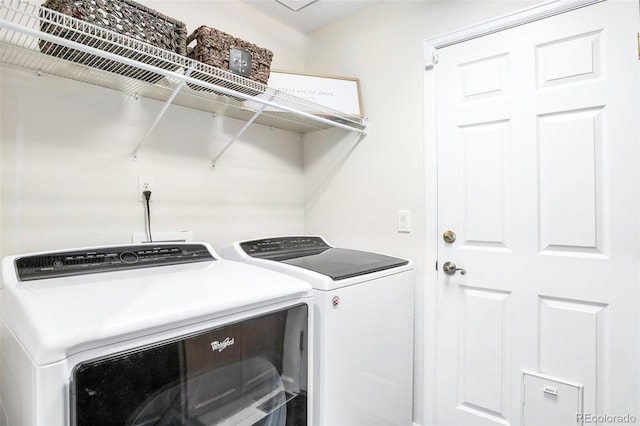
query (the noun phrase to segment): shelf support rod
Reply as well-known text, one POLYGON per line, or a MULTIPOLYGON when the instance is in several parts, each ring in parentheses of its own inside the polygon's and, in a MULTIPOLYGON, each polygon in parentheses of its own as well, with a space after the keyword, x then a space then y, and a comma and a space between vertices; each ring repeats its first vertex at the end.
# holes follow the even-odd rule
MULTIPOLYGON (((223 149, 213 158, 212 163, 212 167, 215 168, 217 160, 221 157, 234 142, 241 137, 244 133, 249 127, 262 113, 268 105, 264 103, 261 108, 254 113, 254 114, 243 126, 233 138, 229 140, 223 149)), ((275 96, 275 94, 269 98, 270 102, 275 96)))
MULTIPOLYGON (((154 121, 150 127, 139 142, 133 152, 133 157, 135 161, 139 151, 141 147, 155 128, 160 121, 179 92, 186 83, 186 80, 182 80, 176 85, 171 94, 156 117, 154 121)), ((189 69, 185 72, 184 76, 188 77, 194 69, 194 65, 192 64, 189 69)))

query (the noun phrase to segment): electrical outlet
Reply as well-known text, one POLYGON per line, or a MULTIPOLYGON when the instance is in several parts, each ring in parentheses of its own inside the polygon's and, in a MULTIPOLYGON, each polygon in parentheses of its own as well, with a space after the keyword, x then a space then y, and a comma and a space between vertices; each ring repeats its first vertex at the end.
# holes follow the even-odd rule
POLYGON ((153 178, 149 177, 144 177, 140 176, 139 178, 138 187, 138 201, 142 202, 146 200, 143 194, 144 191, 151 191, 152 193, 152 199, 153 197, 153 178))

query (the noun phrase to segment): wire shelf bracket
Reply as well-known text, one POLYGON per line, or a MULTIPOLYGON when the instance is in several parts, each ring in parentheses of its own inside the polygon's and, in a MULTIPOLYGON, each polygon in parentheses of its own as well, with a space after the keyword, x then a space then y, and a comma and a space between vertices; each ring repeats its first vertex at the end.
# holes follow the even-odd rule
MULTIPOLYGON (((138 143, 133 152, 133 158, 136 162, 138 158, 138 153, 143 144, 144 144, 157 125, 158 125, 164 115, 173 102, 175 98, 178 94, 184 85, 186 85, 186 81, 181 81, 174 87, 173 91, 169 97, 165 102, 161 110, 158 114, 153 122, 150 127, 138 143)), ((189 76, 194 69, 192 65, 185 73, 185 76, 189 76)))
POLYGON ((263 105, 243 126, 236 134, 233 138, 229 140, 225 146, 212 160, 212 168, 215 168, 217 160, 221 157, 234 142, 241 137, 244 133, 263 112, 267 105, 263 105))

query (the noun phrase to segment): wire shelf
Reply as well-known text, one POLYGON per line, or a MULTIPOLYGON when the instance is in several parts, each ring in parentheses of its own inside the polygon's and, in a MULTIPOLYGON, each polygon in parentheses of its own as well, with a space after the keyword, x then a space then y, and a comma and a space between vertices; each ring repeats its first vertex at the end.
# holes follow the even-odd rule
POLYGON ((344 113, 268 87, 260 83, 208 65, 175 53, 68 16, 21 0, 0 0, 0 63, 11 66, 45 73, 119 91, 190 108, 301 133, 334 127, 342 128, 364 134, 366 127, 361 117, 344 113))

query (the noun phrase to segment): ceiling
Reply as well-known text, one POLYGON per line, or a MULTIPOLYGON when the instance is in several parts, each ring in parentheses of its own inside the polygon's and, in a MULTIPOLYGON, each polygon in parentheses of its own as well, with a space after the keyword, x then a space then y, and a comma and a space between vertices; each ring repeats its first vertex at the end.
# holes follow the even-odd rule
POLYGON ((242 0, 246 3, 290 27, 304 33, 308 33, 351 14, 379 0, 282 0, 242 0), (296 11, 291 9, 299 9, 296 11))

